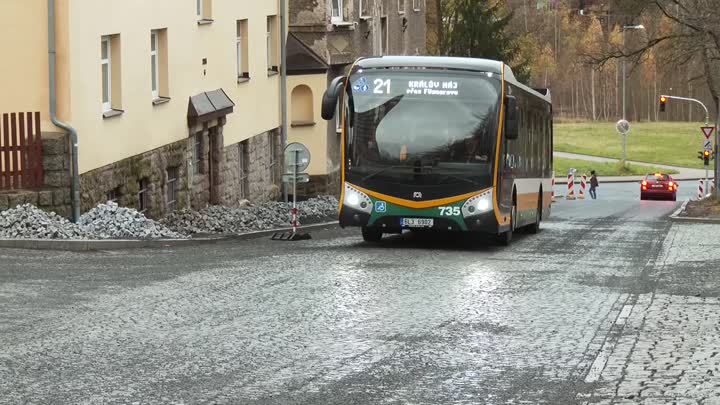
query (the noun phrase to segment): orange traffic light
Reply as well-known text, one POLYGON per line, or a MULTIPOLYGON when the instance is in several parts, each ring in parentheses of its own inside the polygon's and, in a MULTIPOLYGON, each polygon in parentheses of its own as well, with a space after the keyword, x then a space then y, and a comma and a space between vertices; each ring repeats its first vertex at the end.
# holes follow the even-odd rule
POLYGON ((665 112, 665 107, 667 99, 665 96, 661 96, 660 99, 660 112, 665 112))

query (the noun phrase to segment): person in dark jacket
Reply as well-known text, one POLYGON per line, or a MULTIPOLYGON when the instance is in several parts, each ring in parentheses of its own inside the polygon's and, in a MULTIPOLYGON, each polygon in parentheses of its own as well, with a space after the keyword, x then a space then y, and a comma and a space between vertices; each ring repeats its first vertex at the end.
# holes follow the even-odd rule
POLYGON ((596 199, 596 189, 599 185, 599 183, 596 174, 594 170, 592 170, 591 173, 590 184, 589 193, 592 199, 596 199))

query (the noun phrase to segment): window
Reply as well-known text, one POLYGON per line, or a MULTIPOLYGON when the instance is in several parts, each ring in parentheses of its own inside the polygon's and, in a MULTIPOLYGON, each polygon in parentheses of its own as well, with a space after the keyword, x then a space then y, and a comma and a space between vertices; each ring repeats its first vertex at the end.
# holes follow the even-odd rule
POLYGON ((196 0, 196 11, 199 24, 208 24, 213 22, 212 17, 212 0, 196 0))
POLYGON ((243 141, 238 144, 239 148, 238 155, 239 183, 239 195, 240 199, 247 199, 249 187, 249 154, 248 141, 243 141))
POLYGON ((237 37, 236 42, 237 64, 237 76, 239 80, 244 79, 249 79, 248 56, 248 41, 247 20, 238 20, 236 24, 236 29, 237 37))
POLYGON ((148 187, 149 183, 147 178, 144 178, 139 181, 138 186, 139 191, 138 192, 138 211, 141 213, 146 213, 148 206, 148 187))
POLYGON ((306 85, 299 85, 292 90, 291 97, 291 126, 306 126, 314 124, 313 95, 312 90, 306 85))
POLYGON ((336 125, 335 126, 337 134, 342 132, 342 97, 338 97, 336 108, 335 121, 336 125))
POLYGON ((151 72, 152 92, 153 100, 158 99, 159 97, 159 71, 158 48, 158 31, 151 31, 151 72))
POLYGON ((331 22, 335 23, 344 21, 343 4, 343 0, 331 0, 331 8, 332 6, 331 15, 331 22))
POLYGON ((388 36, 387 17, 381 17, 381 51, 380 55, 386 55, 388 51, 388 36))
POLYGON ((203 138, 202 133, 197 133, 193 138, 192 158, 193 174, 197 175, 204 173, 204 160, 203 149, 204 151, 203 138))
POLYGON ((101 57, 102 79, 102 106, 104 112, 112 110, 111 95, 112 91, 111 84, 111 37, 107 36, 102 38, 101 43, 101 57))
POLYGON ((269 166, 270 182, 275 185, 276 182, 277 173, 276 150, 276 134, 273 132, 268 132, 268 152, 270 161, 269 166))
POLYGON ((106 202, 112 202, 118 204, 118 202, 120 198, 121 193, 120 192, 120 187, 117 187, 107 192, 106 193, 106 202))
POLYGON ((178 167, 169 167, 166 171, 167 180, 166 181, 166 208, 168 212, 173 212, 176 208, 177 183, 178 171, 178 167))
POLYGON ((369 4, 370 4, 372 0, 359 0, 359 15, 361 19, 366 19, 371 18, 372 13, 370 9, 369 8, 369 4))
POLYGON ((398 13, 403 14, 405 13, 405 0, 397 0, 398 2, 398 13))
POLYGON ((168 74, 167 36, 167 29, 151 30, 150 43, 151 86, 153 105, 162 104, 170 100, 167 96, 169 95, 168 74))
POLYGON ((121 105, 121 69, 120 36, 116 34, 101 37, 101 93, 102 97, 101 106, 104 118, 108 118, 122 114, 121 105))
POLYGON ((276 62, 277 55, 276 44, 276 30, 277 32, 276 17, 274 16, 268 16, 267 21, 266 39, 267 45, 267 68, 268 72, 277 73, 278 71, 278 65, 276 62))
POLYGON ((420 11, 421 9, 421 0, 412 0, 413 2, 413 10, 416 11, 420 11))

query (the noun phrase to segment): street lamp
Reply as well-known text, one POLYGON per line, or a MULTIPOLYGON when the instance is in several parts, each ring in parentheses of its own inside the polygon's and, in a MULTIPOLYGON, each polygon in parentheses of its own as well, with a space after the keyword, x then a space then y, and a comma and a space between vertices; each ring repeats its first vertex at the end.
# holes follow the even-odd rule
MULTIPOLYGON (((622 27, 623 51, 623 66, 622 97, 622 120, 625 121, 626 119, 626 56, 624 55, 625 51, 625 31, 630 29, 635 30, 643 30, 646 28, 641 24, 639 25, 626 25, 622 27)), ((626 160, 626 139, 627 135, 623 135, 623 164, 626 160)))

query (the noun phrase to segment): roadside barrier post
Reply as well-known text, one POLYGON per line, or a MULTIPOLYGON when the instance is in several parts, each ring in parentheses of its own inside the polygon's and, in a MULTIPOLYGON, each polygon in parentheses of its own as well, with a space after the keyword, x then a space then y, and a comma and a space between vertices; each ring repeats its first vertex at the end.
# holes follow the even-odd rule
POLYGON ((579 199, 585 199, 585 193, 587 181, 587 177, 586 175, 582 175, 580 179, 581 180, 580 185, 579 193, 577 197, 579 199))
POLYGON ((574 173, 572 170, 568 175, 568 180, 567 185, 568 191, 567 189, 566 199, 569 200, 575 200, 576 198, 574 192, 574 173))
POLYGON ((704 194, 703 185, 704 180, 700 179, 699 181, 698 192, 698 200, 700 200, 704 198, 704 194))
POLYGON ((551 190, 551 201, 554 201, 555 197, 554 189, 555 185, 555 179, 554 170, 552 173, 551 190))

